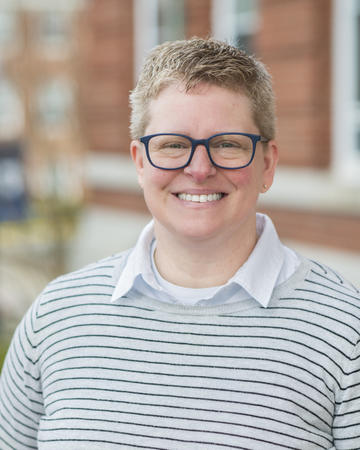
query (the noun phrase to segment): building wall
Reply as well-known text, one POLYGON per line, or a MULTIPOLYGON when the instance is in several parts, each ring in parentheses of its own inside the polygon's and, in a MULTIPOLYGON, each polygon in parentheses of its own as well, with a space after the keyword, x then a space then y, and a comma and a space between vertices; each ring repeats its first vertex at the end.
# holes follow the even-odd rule
POLYGON ((79 171, 84 144, 82 136, 80 106, 77 87, 79 80, 77 34, 79 25, 77 12, 66 12, 67 21, 66 34, 63 45, 52 45, 41 32, 49 14, 62 13, 55 8, 33 9, 19 6, 5 10, 16 16, 16 32, 14 37, 15 43, 8 49, 1 48, 1 79, 9 80, 17 91, 24 113, 23 129, 10 138, 20 142, 24 148, 24 158, 26 162, 28 186, 32 197, 39 198, 53 195, 50 178, 52 172, 56 170, 63 175, 63 200, 67 202, 80 202, 82 195, 82 182, 80 178, 66 179, 71 171, 79 171), (49 105, 42 111, 40 105, 41 95, 45 95, 47 90, 53 83, 62 83, 69 88, 70 101, 62 119, 51 121, 50 115, 53 111, 49 105))
POLYGON ((186 0, 185 4, 186 12, 186 37, 189 38, 194 36, 205 37, 209 36, 211 33, 211 21, 210 17, 211 7, 211 0, 200 0, 196 1, 192 0, 186 0))
POLYGON ((83 18, 83 35, 82 46, 83 50, 81 91, 84 128, 89 148, 93 151, 100 152, 121 152, 128 153, 129 143, 129 133, 128 129, 129 117, 128 98, 130 90, 133 86, 133 0, 90 0, 83 18))
MULTIPOLYGON (((358 191, 343 189, 334 184, 331 172, 331 124, 332 10, 332 2, 328 0, 260 0, 259 5, 260 28, 255 36, 255 51, 268 67, 273 76, 277 100, 278 122, 278 140, 280 151, 280 167, 274 188, 261 199, 260 208, 272 216, 283 238, 306 243, 315 243, 336 249, 360 251, 358 232, 360 225, 360 208, 358 191), (284 172, 290 173, 284 179, 284 172)), ((88 38, 85 62, 84 102, 89 146, 93 160, 93 166, 106 165, 107 154, 118 155, 119 173, 126 174, 132 171, 128 156, 128 94, 133 85, 133 65, 132 48, 134 41, 133 27, 134 1, 124 0, 120 3, 115 0, 91 0, 87 13, 88 38)), ((147 211, 140 191, 136 189, 136 181, 120 184, 114 174, 112 183, 109 176, 103 185, 97 177, 93 185, 90 177, 89 201, 94 204, 127 211, 147 211)), ((185 0, 186 36, 208 36, 211 32, 211 0, 185 0)))
POLYGON ((331 0, 276 0, 262 0, 260 6, 261 28, 256 38, 257 52, 272 73, 277 100, 278 126, 278 140, 281 151, 280 163, 285 165, 322 168, 328 167, 330 159, 331 81, 331 0))
POLYGON ((67 242, 73 234, 79 205, 83 200, 82 160, 84 145, 81 128, 81 116, 77 87, 79 83, 79 62, 78 41, 80 1, 48 2, 2 0, 0 6, 0 232, 0 339, 13 328, 24 312, 50 279, 66 270, 64 265, 67 242), (22 214, 13 214, 20 209, 19 204, 23 207, 22 214), (21 159, 15 158, 21 149, 21 159), (25 192, 20 196, 19 188, 25 192))

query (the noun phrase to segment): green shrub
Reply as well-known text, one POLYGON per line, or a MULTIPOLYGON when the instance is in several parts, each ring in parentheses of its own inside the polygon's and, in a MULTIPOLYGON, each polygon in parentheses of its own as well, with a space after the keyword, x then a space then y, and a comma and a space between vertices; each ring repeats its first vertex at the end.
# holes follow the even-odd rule
POLYGON ((5 355, 6 355, 9 344, 9 341, 6 339, 1 339, 0 342, 0 372, 4 361, 5 355))

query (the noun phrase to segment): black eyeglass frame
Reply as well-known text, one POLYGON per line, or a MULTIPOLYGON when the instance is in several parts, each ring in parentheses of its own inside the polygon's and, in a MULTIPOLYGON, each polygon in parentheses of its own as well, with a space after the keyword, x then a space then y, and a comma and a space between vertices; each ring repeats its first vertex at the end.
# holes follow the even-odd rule
POLYGON ((248 133, 232 132, 227 132, 225 133, 218 133, 213 135, 208 138, 204 139, 194 139, 189 136, 183 134, 175 133, 158 133, 144 136, 140 138, 140 142, 144 144, 148 161, 154 167, 163 170, 178 170, 182 169, 186 167, 190 164, 196 149, 200 145, 205 146, 209 158, 211 162, 214 166, 222 169, 231 170, 236 170, 244 168, 250 165, 254 158, 255 154, 256 146, 258 142, 267 143, 271 140, 265 138, 260 135, 248 133), (251 139, 253 148, 251 157, 248 163, 244 165, 235 167, 226 167, 218 164, 213 161, 211 154, 209 144, 210 140, 217 136, 228 135, 228 134, 237 135, 247 136, 251 139), (174 168, 166 168, 158 166, 151 160, 149 149, 149 142, 152 138, 158 136, 177 136, 181 137, 186 138, 190 141, 192 146, 188 161, 181 166, 174 168))

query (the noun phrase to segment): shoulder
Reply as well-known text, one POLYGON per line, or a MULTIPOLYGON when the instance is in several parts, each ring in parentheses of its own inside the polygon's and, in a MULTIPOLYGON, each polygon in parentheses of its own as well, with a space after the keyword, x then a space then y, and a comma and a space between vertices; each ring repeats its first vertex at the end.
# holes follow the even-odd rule
POLYGON ((353 300, 354 305, 360 306, 360 289, 348 280, 338 271, 318 261, 312 260, 305 260, 308 266, 308 270, 303 281, 303 289, 308 288, 306 289, 310 292, 314 291, 332 297, 337 298, 338 295, 347 297, 353 300))
POLYGON ((315 260, 309 259, 297 253, 300 264, 293 274, 287 281, 282 284, 282 292, 287 291, 291 292, 292 290, 313 293, 317 293, 322 295, 335 296, 335 293, 343 295, 353 299, 356 305, 360 300, 360 289, 347 279, 337 270, 319 261, 315 260))
POLYGON ((327 317, 334 320, 341 319, 345 322, 353 322, 360 332, 360 290, 336 270, 321 262, 308 259, 300 255, 297 255, 301 261, 300 265, 294 274, 285 282, 280 286, 276 297, 282 307, 286 305, 308 313, 316 313, 319 319, 327 317))
POLYGON ((111 296, 116 284, 116 281, 126 262, 127 256, 130 250, 113 255, 87 265, 81 269, 59 276, 48 284, 40 295, 35 305, 37 313, 41 315, 52 310, 60 305, 70 305, 78 303, 82 303, 81 299, 88 301, 108 301, 111 296))
POLYGON ((105 320, 108 314, 114 312, 114 305, 111 300, 118 276, 126 262, 128 250, 87 265, 81 269, 63 275, 50 282, 32 305, 19 326, 20 334, 25 336, 37 352, 50 341, 60 334, 64 335, 65 340, 74 328, 84 329, 99 320, 105 320))
POLYGON ((360 340, 360 290, 334 269, 320 262, 307 259, 300 256, 301 264, 293 275, 279 287, 274 297, 274 301, 269 306, 268 314, 274 322, 280 319, 282 328, 288 331, 290 339, 297 341, 301 336, 301 344, 311 353, 315 351, 316 358, 334 361, 341 365, 330 370, 338 370, 339 366, 344 367, 352 357, 360 340))
POLYGON ((310 316, 318 325, 322 325, 333 330, 352 331, 352 341, 357 341, 360 336, 360 290, 338 272, 327 265, 319 262, 300 257, 302 261, 300 268, 297 271, 285 284, 280 293, 279 300, 279 305, 293 308, 297 315, 307 320, 310 316))

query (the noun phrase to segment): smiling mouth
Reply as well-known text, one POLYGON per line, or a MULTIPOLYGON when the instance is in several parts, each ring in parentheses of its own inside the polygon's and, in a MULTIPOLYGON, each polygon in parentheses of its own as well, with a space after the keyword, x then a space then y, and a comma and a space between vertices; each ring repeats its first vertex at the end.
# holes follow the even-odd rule
POLYGON ((208 202, 217 201, 224 197, 225 194, 223 193, 200 194, 198 194, 178 193, 177 196, 180 200, 188 201, 192 202, 203 203, 208 202))

